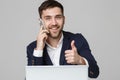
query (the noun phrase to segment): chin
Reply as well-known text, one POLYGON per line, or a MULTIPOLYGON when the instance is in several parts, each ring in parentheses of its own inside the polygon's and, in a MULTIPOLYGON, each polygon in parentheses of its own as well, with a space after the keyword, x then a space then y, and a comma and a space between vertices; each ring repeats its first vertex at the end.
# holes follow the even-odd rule
POLYGON ((57 35, 51 35, 51 38, 57 39, 59 36, 57 35))
POLYGON ((51 34, 50 37, 56 39, 60 37, 60 34, 56 33, 57 34, 51 34))
POLYGON ((49 37, 56 39, 60 37, 62 32, 63 31, 53 32, 51 31, 49 35, 51 36, 49 37))

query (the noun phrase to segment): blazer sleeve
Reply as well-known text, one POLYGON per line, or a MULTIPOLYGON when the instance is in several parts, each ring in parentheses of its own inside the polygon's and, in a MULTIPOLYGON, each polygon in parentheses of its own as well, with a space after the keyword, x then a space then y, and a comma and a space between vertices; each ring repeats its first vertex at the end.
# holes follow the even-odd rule
POLYGON ((27 46, 27 65, 29 66, 34 64, 33 53, 32 49, 29 47, 31 46, 27 46))
POLYGON ((34 42, 30 44, 27 46, 27 64, 28 66, 35 65, 43 65, 43 57, 34 57, 33 54, 34 49, 36 46, 36 42, 34 42))
POLYGON ((76 45, 78 50, 78 53, 82 56, 87 59, 89 65, 88 72, 89 70, 88 74, 89 72, 89 77, 92 78, 97 78, 99 74, 99 68, 95 59, 91 52, 90 47, 89 49, 89 45, 87 41, 82 35, 83 34, 77 34, 76 44, 77 43, 76 45))

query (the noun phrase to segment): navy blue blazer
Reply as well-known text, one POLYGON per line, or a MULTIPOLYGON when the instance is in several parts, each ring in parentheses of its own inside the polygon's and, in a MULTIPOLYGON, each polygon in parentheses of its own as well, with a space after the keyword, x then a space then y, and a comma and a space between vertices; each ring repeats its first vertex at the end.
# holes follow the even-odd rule
MULTIPOLYGON (((77 48, 78 53, 83 57, 87 59, 89 66, 88 70, 89 76, 90 78, 94 78, 98 77, 99 73, 99 68, 96 61, 94 57, 91 53, 91 51, 88 44, 86 40, 82 35, 83 34, 75 34, 68 32, 63 31, 63 36, 64 34, 62 49, 61 48, 60 62, 59 60, 60 65, 70 65, 72 64, 68 64, 65 59, 65 50, 71 49, 71 41, 74 40, 75 40, 75 45, 77 48)), ((36 41, 35 41, 31 43, 27 46, 27 53, 28 65, 53 65, 53 64, 48 54, 46 47, 46 44, 45 47, 43 51, 43 57, 34 57, 33 54, 34 49, 36 46, 36 41)))

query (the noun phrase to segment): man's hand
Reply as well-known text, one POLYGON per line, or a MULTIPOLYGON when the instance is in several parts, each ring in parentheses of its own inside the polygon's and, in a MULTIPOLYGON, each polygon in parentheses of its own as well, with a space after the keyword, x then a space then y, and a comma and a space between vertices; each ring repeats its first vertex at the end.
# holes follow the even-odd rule
POLYGON ((65 53, 65 58, 67 61, 67 63, 74 64, 78 64, 85 65, 86 64, 84 59, 82 58, 84 57, 82 57, 78 54, 77 49, 75 45, 75 41, 73 40, 72 39, 71 46, 71 50, 66 50, 65 53))
POLYGON ((43 30, 43 25, 40 29, 39 33, 37 37, 37 45, 35 49, 38 50, 43 50, 44 46, 45 46, 45 42, 48 37, 48 35, 46 35, 50 32, 48 30, 44 29, 43 30))

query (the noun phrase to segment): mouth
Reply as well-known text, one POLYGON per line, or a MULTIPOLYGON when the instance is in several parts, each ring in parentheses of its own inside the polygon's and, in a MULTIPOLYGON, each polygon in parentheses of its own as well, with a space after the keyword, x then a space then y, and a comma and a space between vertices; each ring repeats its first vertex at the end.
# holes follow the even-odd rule
POLYGON ((58 26, 54 26, 56 27, 51 27, 50 30, 54 33, 58 32, 59 28, 58 26))

